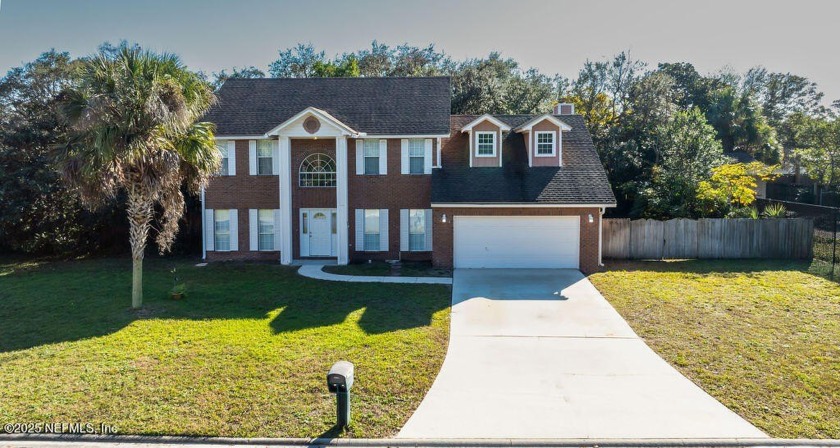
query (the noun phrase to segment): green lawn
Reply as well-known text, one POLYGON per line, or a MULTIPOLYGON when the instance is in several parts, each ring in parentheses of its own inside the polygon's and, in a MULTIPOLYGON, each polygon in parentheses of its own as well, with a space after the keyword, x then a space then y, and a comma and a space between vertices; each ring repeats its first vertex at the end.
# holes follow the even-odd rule
POLYGON ((792 438, 840 438, 840 285, 809 273, 810 265, 801 262, 728 260, 721 261, 637 262, 607 263, 608 272, 593 275, 589 278, 650 346, 679 370, 724 404, 772 436, 792 438))
POLYGON ((400 263, 399 269, 393 269, 391 264, 383 261, 375 261, 368 263, 356 263, 340 266, 324 266, 323 271, 335 274, 361 276, 392 276, 425 277, 451 277, 453 272, 449 269, 437 268, 432 266, 430 262, 418 262, 404 261, 400 263))
POLYGON ((416 408, 439 370, 447 346, 450 296, 447 286, 323 282, 297 276, 295 269, 272 264, 218 263, 196 268, 191 260, 147 260, 145 275, 145 308, 137 312, 130 310, 130 262, 124 258, 42 263, 0 259, 0 422, 100 422, 115 426, 119 433, 237 436, 246 437, 310 437, 335 434, 334 397, 326 392, 325 375, 332 363, 343 358, 356 364, 357 381, 354 387, 352 426, 345 436, 374 437, 394 435, 416 408), (166 296, 173 283, 172 267, 188 289, 185 301, 172 301, 166 296))

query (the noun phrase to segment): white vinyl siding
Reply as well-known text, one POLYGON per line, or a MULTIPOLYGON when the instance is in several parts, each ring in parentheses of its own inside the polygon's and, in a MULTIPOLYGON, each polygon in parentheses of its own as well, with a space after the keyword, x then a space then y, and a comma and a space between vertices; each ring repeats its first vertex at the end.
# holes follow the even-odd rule
POLYGON ((555 133, 553 132, 550 131, 546 132, 535 132, 536 144, 536 156, 556 156, 555 133))
POLYGON ((258 175, 269 175, 276 174, 274 171, 274 146, 272 140, 258 140, 256 143, 256 165, 258 175))
POLYGON ((495 157, 496 153, 496 132, 476 132, 476 157, 495 157))

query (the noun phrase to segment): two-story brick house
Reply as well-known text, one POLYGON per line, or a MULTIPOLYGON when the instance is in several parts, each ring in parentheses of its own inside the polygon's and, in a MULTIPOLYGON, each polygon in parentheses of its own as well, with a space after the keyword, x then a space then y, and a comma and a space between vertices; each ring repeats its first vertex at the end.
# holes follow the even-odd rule
POLYGON ((410 78, 235 79, 227 81, 218 92, 219 102, 206 117, 217 125, 218 146, 223 156, 222 170, 203 194, 204 226, 204 257, 209 260, 246 259, 278 260, 285 265, 306 258, 331 259, 342 265, 355 260, 432 260, 435 265, 450 267, 561 267, 593 272, 600 266, 601 216, 605 207, 614 207, 615 199, 584 123, 567 104, 543 115, 450 115, 450 87, 448 77, 410 78))

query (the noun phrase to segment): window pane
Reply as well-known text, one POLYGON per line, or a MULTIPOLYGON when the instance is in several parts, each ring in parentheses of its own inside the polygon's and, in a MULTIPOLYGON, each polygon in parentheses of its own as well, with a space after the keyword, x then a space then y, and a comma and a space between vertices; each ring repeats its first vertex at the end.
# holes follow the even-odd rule
POLYGON ((379 157, 379 140, 364 140, 364 157, 379 157))
POLYGON ((259 157, 258 160, 258 174, 263 175, 268 175, 273 174, 273 164, 271 158, 259 157))
POLYGON ((333 211, 332 213, 331 211, 331 233, 336 235, 337 231, 337 213, 333 211))
POLYGON ((260 209, 258 212, 258 250, 274 250, 275 247, 274 242, 274 211, 270 209, 260 209))
POLYGON ((409 230, 410 234, 425 234, 425 210, 421 209, 410 209, 409 212, 409 230))
POLYGON ((495 148, 495 133, 483 133, 478 135, 478 154, 483 155, 493 155, 495 148))
POLYGON ((302 162, 299 175, 299 184, 303 187, 336 187, 336 169, 334 160, 329 155, 318 153, 309 156, 302 162))
POLYGON ((271 140, 257 140, 257 157, 271 157, 272 153, 273 145, 271 140))
POLYGON ((228 175, 229 169, 228 165, 230 160, 226 157, 222 159, 222 161, 220 170, 220 174, 224 175, 228 175))
POLYGON ((308 234, 308 214, 307 212, 303 212, 302 217, 302 228, 301 232, 304 234, 308 234))
POLYGON ((226 251, 230 250, 230 231, 229 210, 214 210, 214 237, 215 250, 220 251, 226 251))
POLYGON ((424 157, 410 157, 410 174, 424 174, 424 157))
POLYGON ((230 234, 215 234, 215 251, 230 251, 230 234))
POLYGON ((380 174, 379 171, 379 156, 373 157, 367 157, 367 155, 364 159, 365 171, 363 172, 367 175, 376 175, 380 174))
POLYGON ((380 251, 380 238, 379 233, 371 234, 366 233, 364 236, 364 251, 380 251))
POLYGON ((425 152, 425 143, 423 139, 409 139, 409 155, 412 157, 423 157, 425 152))
POLYGON ((369 209, 364 212, 364 227, 365 234, 380 234, 380 228, 379 209, 369 209))
POLYGON ((258 241, 259 247, 257 248, 261 251, 269 251, 274 250, 274 233, 270 234, 259 234, 258 241))
POLYGON ((425 251, 425 234, 409 234, 409 251, 425 251))
POLYGON ((217 147, 220 153, 222 158, 226 158, 228 157, 227 144, 226 142, 217 142, 217 147))
POLYGON ((537 133, 537 154, 553 154, 553 149, 554 133, 537 133))

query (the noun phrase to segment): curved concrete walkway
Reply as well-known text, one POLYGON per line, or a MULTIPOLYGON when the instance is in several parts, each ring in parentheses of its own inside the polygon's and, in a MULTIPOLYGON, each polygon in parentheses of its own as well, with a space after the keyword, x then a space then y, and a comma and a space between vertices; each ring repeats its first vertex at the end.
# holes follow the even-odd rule
POLYGON ((442 369, 420 406, 399 433, 397 438, 658 439, 699 438, 765 438, 765 434, 724 406, 674 369, 647 346, 585 277, 577 270, 456 270, 454 274, 450 344, 442 369))
POLYGON ((437 284, 452 285, 452 279, 441 277, 397 277, 375 276, 353 276, 328 273, 323 271, 324 264, 307 264, 300 266, 298 272, 300 275, 311 278, 330 281, 357 282, 388 283, 419 284, 437 284))

